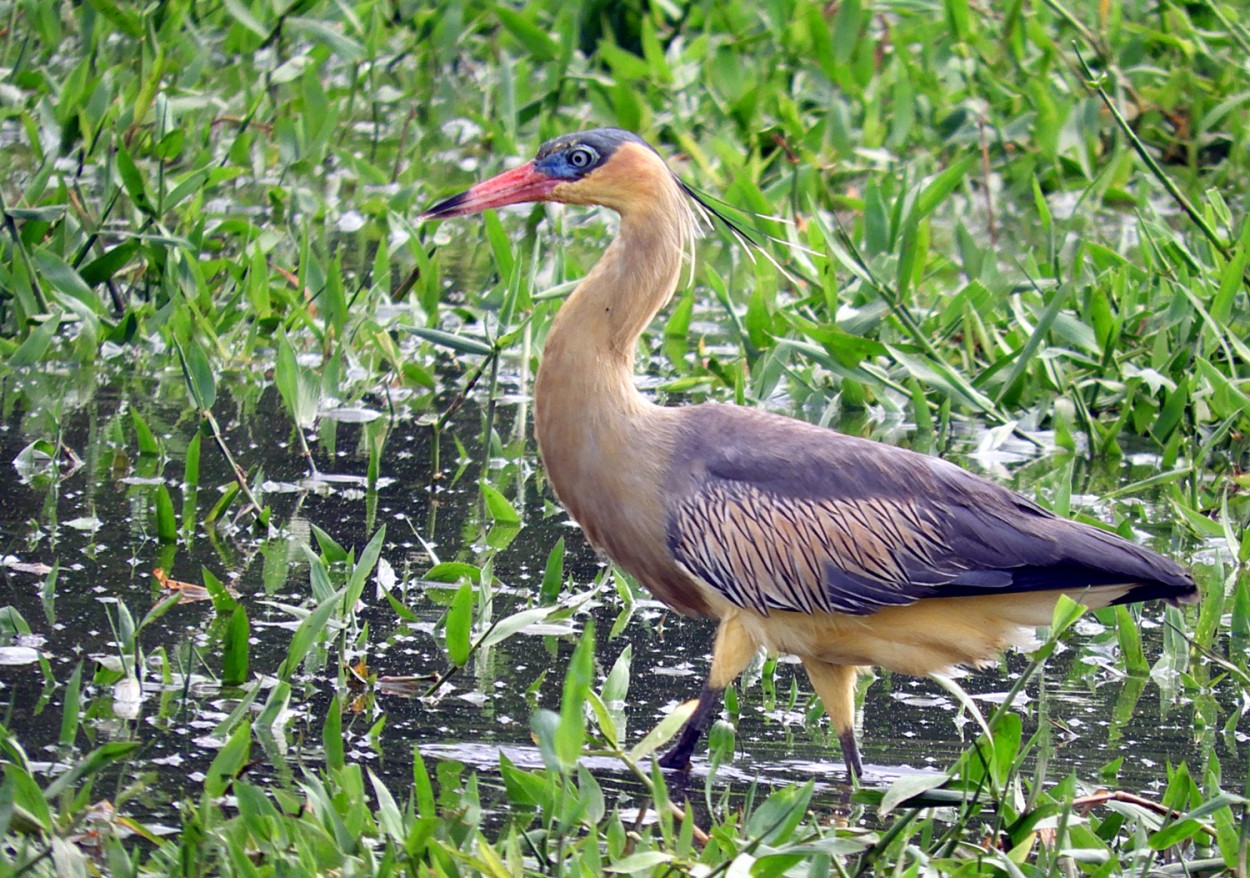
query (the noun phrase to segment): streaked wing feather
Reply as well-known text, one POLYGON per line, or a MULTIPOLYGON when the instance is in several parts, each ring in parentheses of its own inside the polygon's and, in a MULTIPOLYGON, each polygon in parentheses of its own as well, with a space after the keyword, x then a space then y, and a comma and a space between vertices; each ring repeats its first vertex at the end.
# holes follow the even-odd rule
POLYGON ((743 482, 712 481, 681 503, 670 525, 670 547, 679 561, 693 574, 722 592, 734 603, 764 613, 777 609, 810 612, 870 613, 884 606, 904 605, 937 593, 936 586, 956 579, 967 572, 942 554, 936 527, 908 510, 902 515, 892 504, 870 500, 815 500, 775 494, 743 482))
POLYGON ((737 605, 765 614, 772 610, 863 615, 926 598, 1057 589, 1073 591, 1101 585, 1134 585, 1121 599, 1193 599, 1193 579, 1176 564, 1115 535, 1057 517, 1020 496, 943 461, 736 407, 709 405, 689 408, 687 442, 670 475, 679 487, 668 523, 668 545, 679 565, 737 605))

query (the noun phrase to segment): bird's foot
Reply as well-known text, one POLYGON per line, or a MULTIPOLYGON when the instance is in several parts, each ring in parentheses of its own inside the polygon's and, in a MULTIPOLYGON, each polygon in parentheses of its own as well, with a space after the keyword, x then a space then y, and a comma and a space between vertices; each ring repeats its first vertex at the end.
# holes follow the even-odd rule
POLYGON ((710 722, 713 713, 718 706, 723 688, 713 687, 709 684, 704 686, 695 709, 683 727, 674 746, 657 760, 657 764, 666 769, 685 772, 690 770, 690 759, 699 741, 710 722))
POLYGON ((688 772, 691 767, 690 757, 691 753, 691 748, 683 746, 683 742, 679 743, 657 759, 657 764, 664 769, 674 771, 688 772))

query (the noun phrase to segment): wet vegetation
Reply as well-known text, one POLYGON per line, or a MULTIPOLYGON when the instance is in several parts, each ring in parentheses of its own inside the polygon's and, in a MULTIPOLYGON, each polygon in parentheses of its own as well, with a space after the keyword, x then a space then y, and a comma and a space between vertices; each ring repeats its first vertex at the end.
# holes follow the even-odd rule
POLYGON ((1247 707, 1249 700, 1250 223, 1250 21, 1238 4, 1150 2, 586 2, 165 2, 0 1, 0 443, 10 469, 0 522, 5 583, 0 641, 0 871, 4 874, 647 874, 1064 876, 1247 874, 1247 707), (525 156, 546 137, 599 124, 632 128, 658 146, 685 180, 731 205, 786 273, 717 235, 704 242, 690 283, 647 336, 638 369, 648 390, 666 402, 716 399, 766 407, 961 462, 1071 516, 1113 528, 1191 566, 1204 596, 1200 607, 1059 611, 1036 652, 1008 657, 996 672, 939 683, 883 678, 863 688, 882 726, 865 730, 870 785, 851 791, 818 705, 784 662, 768 656, 731 691, 702 763, 686 784, 653 771, 649 757, 678 726, 705 664, 710 629, 663 613, 637 584, 598 562, 548 493, 527 428, 529 379, 553 312, 612 234, 605 212, 536 207, 435 227, 414 224, 420 209, 525 156))

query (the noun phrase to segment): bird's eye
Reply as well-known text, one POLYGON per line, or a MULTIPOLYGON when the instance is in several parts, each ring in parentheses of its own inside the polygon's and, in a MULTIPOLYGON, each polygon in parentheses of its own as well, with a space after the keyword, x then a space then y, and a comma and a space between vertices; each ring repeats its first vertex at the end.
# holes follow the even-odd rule
POLYGON ((585 169, 591 166, 597 158, 597 154, 591 149, 585 146, 579 146, 569 151, 567 156, 567 160, 572 167, 579 170, 585 169))

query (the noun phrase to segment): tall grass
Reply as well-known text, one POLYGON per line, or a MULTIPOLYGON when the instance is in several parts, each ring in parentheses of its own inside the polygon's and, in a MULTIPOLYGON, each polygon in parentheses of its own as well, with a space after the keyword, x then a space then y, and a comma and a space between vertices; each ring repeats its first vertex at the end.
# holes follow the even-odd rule
MULTIPOLYGON (((468 394, 485 400, 485 459, 460 464, 477 481, 487 553, 505 548, 522 530, 526 467, 494 468, 533 452, 493 414, 505 382, 527 374, 562 293, 598 257, 610 219, 543 207, 437 231, 414 225, 415 212, 573 128, 613 124, 643 133, 685 179, 743 211, 792 278, 722 241, 705 243, 693 283, 646 339, 645 367, 665 394, 763 404, 872 431, 883 422, 906 424, 905 442, 938 454, 971 424, 1001 443, 1016 434, 1072 460, 1151 454, 1158 473, 1107 492, 1124 531, 1141 524, 1136 497, 1163 496, 1171 548, 1203 542, 1216 556, 1197 615, 1169 612, 1164 662, 1194 699, 1247 691, 1246 644, 1250 641, 1246 477, 1250 406, 1250 231, 1245 193, 1250 185, 1250 23, 1229 3, 885 2, 640 3, 327 2, 17 2, 0 5, 0 343, 6 412, 26 411, 33 437, 13 462, 21 478, 55 484, 77 466, 60 426, 125 370, 130 413, 108 422, 107 440, 149 462, 182 459, 181 486, 142 495, 164 559, 206 527, 240 541, 283 527, 257 464, 223 427, 273 380, 288 420, 278 429, 311 484, 325 483, 308 440, 328 406, 367 402, 395 417, 420 417, 440 437, 468 394), (182 420, 153 430, 149 381, 168 371, 180 377, 182 420), (202 487, 200 461, 211 455, 229 476, 202 487)), ((1157 800, 1097 792, 1088 779, 1047 779, 1042 734, 1030 737, 1012 710, 984 718, 983 737, 947 772, 854 798, 847 824, 810 815, 811 784, 760 793, 699 821, 645 761, 661 734, 628 745, 614 707, 628 687, 629 661, 602 675, 587 631, 569 664, 561 711, 533 716, 543 768, 500 767, 511 818, 484 823, 477 778, 428 769, 418 752, 412 789, 393 790, 342 753, 339 700, 325 716, 322 759, 298 781, 267 787, 246 778, 254 744, 270 755, 301 667, 349 685, 348 658, 369 633, 356 614, 368 577, 388 578, 382 532, 357 554, 321 531, 308 551, 310 600, 294 608, 286 661, 261 673, 249 653, 249 609, 207 571, 201 576, 223 652, 219 683, 246 693, 220 729, 221 751, 169 837, 122 813, 131 790, 107 813, 92 783, 136 754, 118 741, 69 751, 64 772, 47 778, 14 734, 1 734, 0 871, 70 874, 473 873, 1029 874, 1247 873, 1245 779, 1161 766, 1157 800), (592 748, 638 774, 653 820, 615 811, 579 757, 592 748)), ((536 604, 496 618, 491 563, 435 558, 423 578, 453 583, 437 631, 449 676, 529 623, 565 620, 611 587, 567 583, 562 543, 551 551, 536 604)), ((172 598, 139 619, 117 605, 118 659, 89 682, 123 694, 141 669, 171 675, 142 642, 172 598)), ((368 530, 374 532, 387 427, 366 427, 368 530)), ((46 667, 49 689, 64 686, 62 745, 79 741, 81 672, 60 684, 46 667)), ((1126 672, 1147 670, 1126 613, 1115 624, 1126 672)), ((1042 498, 1068 512, 1071 483, 1042 498)), ((400 618, 417 617, 394 590, 386 598, 400 618)))

